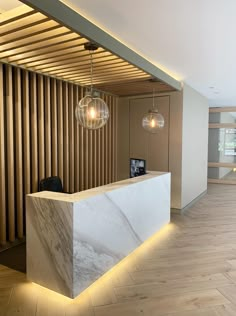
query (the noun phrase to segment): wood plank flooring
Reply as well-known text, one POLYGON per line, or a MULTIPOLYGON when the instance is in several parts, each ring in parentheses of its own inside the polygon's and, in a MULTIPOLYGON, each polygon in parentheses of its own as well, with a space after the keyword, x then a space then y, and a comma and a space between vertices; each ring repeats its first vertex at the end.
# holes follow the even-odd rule
POLYGON ((236 316, 236 186, 210 184, 206 195, 183 215, 174 214, 170 225, 164 229, 97 282, 75 300, 71 300, 28 282, 24 274, 0 265, 0 316, 121 316, 236 316))

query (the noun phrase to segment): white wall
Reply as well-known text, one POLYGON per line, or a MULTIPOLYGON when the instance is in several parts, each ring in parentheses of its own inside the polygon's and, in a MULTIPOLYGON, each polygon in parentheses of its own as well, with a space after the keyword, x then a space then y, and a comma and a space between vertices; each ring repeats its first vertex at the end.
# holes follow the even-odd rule
POLYGON ((182 203, 181 207, 183 208, 196 198, 202 193, 207 190, 207 178, 208 132, 208 100, 186 84, 184 85, 183 92, 183 108, 182 143, 182 203))

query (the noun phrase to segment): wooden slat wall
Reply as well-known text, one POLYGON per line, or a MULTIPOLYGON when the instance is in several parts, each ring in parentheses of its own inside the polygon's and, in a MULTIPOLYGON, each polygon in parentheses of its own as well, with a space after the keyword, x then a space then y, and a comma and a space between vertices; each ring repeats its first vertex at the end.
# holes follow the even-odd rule
POLYGON ((110 118, 107 124, 101 130, 93 131, 84 129, 75 121, 75 109, 77 101, 84 95, 84 88, 65 82, 0 63, 0 139, 1 143, 0 160, 0 246, 25 236, 25 194, 38 191, 38 185, 41 178, 59 174, 63 182, 65 191, 76 192, 88 189, 97 186, 116 181, 116 144, 117 116, 117 100, 114 96, 100 95, 107 102, 110 112, 110 118))

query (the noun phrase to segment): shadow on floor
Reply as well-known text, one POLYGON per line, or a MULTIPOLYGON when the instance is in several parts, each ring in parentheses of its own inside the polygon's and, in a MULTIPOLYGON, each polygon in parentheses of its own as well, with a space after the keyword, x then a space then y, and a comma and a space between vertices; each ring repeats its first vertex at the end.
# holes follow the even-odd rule
POLYGON ((3 251, 4 252, 0 252, 0 265, 3 265, 15 270, 25 273, 26 273, 26 244, 24 243, 19 245, 18 245, 3 251))

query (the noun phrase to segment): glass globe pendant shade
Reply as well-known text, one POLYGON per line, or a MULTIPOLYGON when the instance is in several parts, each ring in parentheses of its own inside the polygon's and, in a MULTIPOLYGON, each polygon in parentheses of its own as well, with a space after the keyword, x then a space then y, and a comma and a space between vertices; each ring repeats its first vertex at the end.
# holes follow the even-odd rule
POLYGON ((156 133, 164 127, 164 118, 160 113, 159 115, 158 111, 153 109, 154 110, 150 110, 149 113, 144 116, 142 120, 142 127, 148 132, 152 133, 156 133))
POLYGON ((109 118, 109 110, 107 105, 101 98, 95 97, 93 97, 90 93, 80 100, 80 101, 77 105, 75 110, 75 114, 76 118, 79 123, 79 124, 88 129, 92 129, 93 130, 98 129, 104 126, 109 118))

